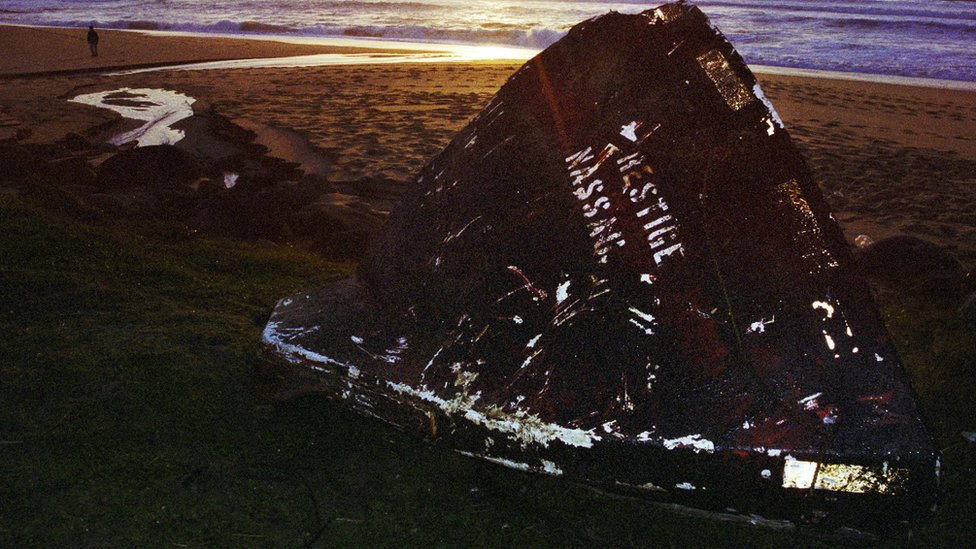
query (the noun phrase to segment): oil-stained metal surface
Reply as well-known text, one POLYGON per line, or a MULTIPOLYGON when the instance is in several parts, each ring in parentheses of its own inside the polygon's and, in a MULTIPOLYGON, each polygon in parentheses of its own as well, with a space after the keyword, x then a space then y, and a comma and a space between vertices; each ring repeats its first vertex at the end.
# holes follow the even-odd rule
POLYGON ((845 241, 776 113, 738 54, 697 8, 671 3, 639 15, 610 14, 583 23, 516 73, 472 122, 420 173, 354 280, 280 301, 264 333, 264 341, 286 357, 318 371, 330 392, 358 410, 407 427, 420 427, 464 453, 516 468, 553 474, 702 507, 792 519, 839 511, 845 523, 860 523, 874 512, 886 518, 907 517, 931 504, 938 488, 938 457, 919 418, 918 407, 865 286, 855 274, 845 241))

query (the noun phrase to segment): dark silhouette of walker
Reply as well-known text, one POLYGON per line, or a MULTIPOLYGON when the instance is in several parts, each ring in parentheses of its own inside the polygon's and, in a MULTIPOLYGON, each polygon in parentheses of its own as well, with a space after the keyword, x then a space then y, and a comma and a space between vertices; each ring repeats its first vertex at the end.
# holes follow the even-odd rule
POLYGON ((89 26, 89 29, 87 35, 87 41, 89 45, 92 57, 98 56, 97 49, 99 38, 98 33, 94 30, 93 26, 89 26))

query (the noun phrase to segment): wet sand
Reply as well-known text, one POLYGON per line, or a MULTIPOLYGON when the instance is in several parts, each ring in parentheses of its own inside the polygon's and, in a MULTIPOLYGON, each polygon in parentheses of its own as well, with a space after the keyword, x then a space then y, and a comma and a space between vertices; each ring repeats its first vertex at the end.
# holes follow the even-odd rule
MULTIPOLYGON (((448 63, 162 72, 106 77, 94 73, 21 77, 1 76, 33 68, 88 63, 83 30, 61 30, 82 58, 70 61, 42 48, 14 50, 0 66, 0 137, 42 142, 53 141, 71 132, 105 140, 133 125, 104 110, 67 102, 78 94, 128 87, 168 88, 195 98, 194 111, 212 109, 257 132, 260 140, 274 150, 335 181, 374 177, 407 181, 474 116, 519 65, 511 62, 448 63)), ((862 233, 876 239, 897 234, 908 234, 934 241, 957 255, 970 268, 976 267, 976 92, 760 73, 759 80, 806 157, 850 239, 862 233)), ((139 36, 121 62, 133 64, 215 58, 217 52, 245 52, 244 42, 220 46, 226 39, 196 38, 182 42, 181 50, 153 46, 171 37, 139 36)), ((15 29, 17 42, 45 41, 51 29, 15 29)), ((0 48, 9 43, 11 27, 0 27, 0 48)), ((269 43, 254 45, 255 56, 261 48, 280 48, 281 52, 297 45, 274 46, 269 43)))
POLYGON ((92 56, 87 43, 87 28, 32 27, 0 25, 0 76, 63 73, 79 73, 113 69, 132 68, 182 63, 236 59, 246 59, 308 55, 326 53, 354 53, 394 52, 402 50, 289 43, 267 40, 258 37, 248 38, 203 37, 176 33, 140 32, 96 29, 99 35, 98 56, 92 56))

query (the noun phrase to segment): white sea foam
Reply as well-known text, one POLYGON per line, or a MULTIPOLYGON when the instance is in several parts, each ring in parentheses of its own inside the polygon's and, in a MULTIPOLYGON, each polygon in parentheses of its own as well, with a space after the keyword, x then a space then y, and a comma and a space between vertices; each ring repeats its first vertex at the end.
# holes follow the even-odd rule
POLYGON ((80 95, 70 101, 113 110, 126 118, 146 122, 140 127, 113 137, 110 142, 116 146, 136 140, 138 146, 145 146, 167 144, 174 144, 184 137, 184 131, 170 127, 175 123, 193 115, 192 104, 196 100, 178 92, 167 90, 143 88, 138 89, 123 88, 114 90, 80 95))

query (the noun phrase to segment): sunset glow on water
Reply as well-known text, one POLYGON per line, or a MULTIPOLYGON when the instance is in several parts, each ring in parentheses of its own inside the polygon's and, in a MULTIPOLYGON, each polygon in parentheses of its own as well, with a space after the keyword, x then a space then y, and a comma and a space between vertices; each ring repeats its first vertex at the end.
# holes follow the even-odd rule
MULTIPOLYGON (((561 37, 573 24, 610 11, 634 13, 649 9, 660 2, 582 0, 576 1, 516 0, 276 0, 265 2, 218 0, 202 4, 191 0, 134 3, 125 1, 64 2, 49 0, 8 0, 0 12, 0 23, 9 23, 137 29, 300 37, 345 37, 432 43, 487 44, 542 49, 561 37)), ((696 3, 729 38, 749 64, 958 80, 976 81, 976 2, 941 0, 827 0, 815 2, 799 0, 703 0, 696 3)))

